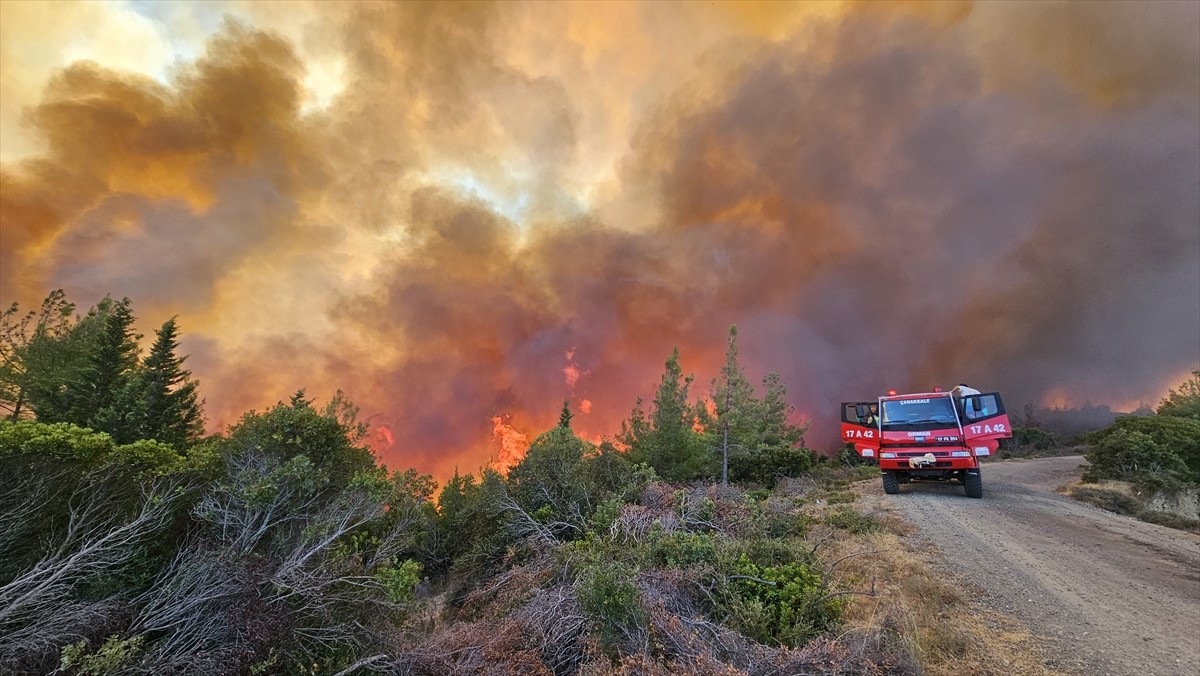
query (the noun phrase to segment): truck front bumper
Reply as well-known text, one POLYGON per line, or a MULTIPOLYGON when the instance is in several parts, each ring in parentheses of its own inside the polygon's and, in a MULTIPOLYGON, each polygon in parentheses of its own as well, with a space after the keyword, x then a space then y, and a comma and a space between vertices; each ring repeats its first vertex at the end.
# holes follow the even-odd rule
POLYGON ((918 471, 922 470, 953 471, 979 468, 979 461, 970 451, 963 449, 929 451, 914 449, 894 449, 888 448, 881 451, 879 455, 879 466, 881 470, 918 471))

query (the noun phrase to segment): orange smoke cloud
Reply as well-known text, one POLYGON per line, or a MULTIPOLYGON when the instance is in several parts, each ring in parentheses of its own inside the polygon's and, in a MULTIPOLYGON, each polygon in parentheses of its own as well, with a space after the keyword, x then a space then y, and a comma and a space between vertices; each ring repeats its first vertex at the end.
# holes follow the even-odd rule
MULTIPOLYGON (((63 287, 81 305, 110 294, 131 297, 145 329, 177 313, 214 430, 305 387, 312 397, 343 388, 374 424, 373 445, 388 464, 449 476, 455 467, 511 466, 580 387, 578 433, 591 440, 615 433, 637 396, 648 397, 673 346, 703 383, 721 367, 727 325, 737 323, 748 374, 780 372, 797 407, 814 415, 808 443, 832 441, 836 403, 897 387, 967 382, 1005 392, 1007 400, 1150 401, 1195 365, 1200 337, 1200 129, 1200 41, 1196 3, 1072 3, 1033 7, 998 3, 822 3, 817 5, 330 3, 302 4, 272 31, 271 5, 203 7, 232 13, 198 51, 161 66, 162 77, 123 71, 101 52, 55 70, 14 122, 11 103, 0 104, 0 134, 22 129, 38 151, 0 165, 0 298, 33 306, 49 289, 63 287), (1045 41, 1044 26, 1071 27, 1045 41)), ((3 54, 19 54, 39 33, 4 6, 3 54)), ((163 11, 112 5, 94 11, 163 11)))

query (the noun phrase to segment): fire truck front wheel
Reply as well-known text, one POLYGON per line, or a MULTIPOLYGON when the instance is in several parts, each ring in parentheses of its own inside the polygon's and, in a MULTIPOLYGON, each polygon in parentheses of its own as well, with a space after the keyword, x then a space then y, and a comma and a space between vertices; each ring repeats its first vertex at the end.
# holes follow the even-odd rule
POLYGON ((979 469, 964 470, 962 478, 964 484, 965 496, 973 498, 982 498, 983 494, 981 473, 979 469))
POLYGON ((899 480, 896 471, 882 471, 882 477, 884 492, 887 494, 899 494, 899 480))

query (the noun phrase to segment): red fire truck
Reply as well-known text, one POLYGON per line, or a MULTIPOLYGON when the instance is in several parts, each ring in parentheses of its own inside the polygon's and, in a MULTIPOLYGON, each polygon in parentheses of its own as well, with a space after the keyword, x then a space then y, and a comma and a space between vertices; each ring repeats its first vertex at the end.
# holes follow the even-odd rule
POLYGON ((901 484, 913 481, 958 481, 964 486, 966 497, 982 498, 982 482, 979 457, 993 455, 998 449, 1000 439, 1012 436, 1011 427, 999 394, 995 392, 958 397, 943 391, 898 395, 892 390, 873 402, 850 402, 842 404, 841 428, 843 441, 852 446, 862 457, 878 460, 885 494, 897 494, 901 484))

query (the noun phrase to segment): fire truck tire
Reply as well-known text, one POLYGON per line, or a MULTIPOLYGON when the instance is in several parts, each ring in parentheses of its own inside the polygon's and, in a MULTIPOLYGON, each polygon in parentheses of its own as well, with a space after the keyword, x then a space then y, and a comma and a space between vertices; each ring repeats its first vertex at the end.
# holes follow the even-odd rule
POLYGON ((974 470, 966 470, 963 475, 963 480, 966 496, 972 498, 983 498, 982 478, 979 469, 974 470))
POLYGON ((895 471, 882 471, 882 477, 884 492, 887 494, 898 494, 900 490, 899 485, 899 480, 895 471))

